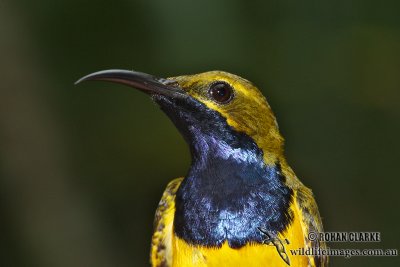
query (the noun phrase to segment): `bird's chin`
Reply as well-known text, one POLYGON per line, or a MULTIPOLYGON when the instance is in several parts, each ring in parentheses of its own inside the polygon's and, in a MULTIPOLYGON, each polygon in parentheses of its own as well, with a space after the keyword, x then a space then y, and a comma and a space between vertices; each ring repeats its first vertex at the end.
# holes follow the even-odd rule
POLYGON ((168 96, 158 94, 155 94, 151 95, 152 100, 169 116, 169 117, 178 115, 177 112, 179 112, 180 109, 176 99, 172 98, 168 96))
POLYGON ((182 128, 182 120, 183 110, 181 101, 178 99, 173 98, 168 96, 158 94, 155 94, 151 95, 152 100, 156 103, 167 116, 172 120, 174 124, 180 128, 182 128))
POLYGON ((196 117, 203 113, 197 109, 201 104, 196 100, 192 98, 185 98, 185 99, 156 94, 151 95, 152 99, 170 119, 181 134, 187 143, 191 146, 193 141, 193 133, 190 129, 197 128, 201 128, 201 120, 196 117))
POLYGON ((152 100, 161 107, 166 106, 172 105, 173 101, 173 99, 164 95, 156 94, 152 94, 151 97, 152 100))

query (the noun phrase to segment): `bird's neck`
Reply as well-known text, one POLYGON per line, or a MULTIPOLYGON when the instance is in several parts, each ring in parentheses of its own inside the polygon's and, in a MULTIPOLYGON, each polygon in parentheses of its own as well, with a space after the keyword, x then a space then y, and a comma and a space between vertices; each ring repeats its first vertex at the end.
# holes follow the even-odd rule
POLYGON ((241 168, 241 166, 250 164, 259 165, 263 165, 263 159, 262 152, 257 148, 256 144, 250 140, 236 140, 233 142, 230 140, 223 140, 210 134, 197 132, 193 137, 190 144, 192 159, 192 163, 190 171, 191 172, 195 170, 206 169, 217 171, 219 169, 223 170, 228 164, 233 168, 241 168))

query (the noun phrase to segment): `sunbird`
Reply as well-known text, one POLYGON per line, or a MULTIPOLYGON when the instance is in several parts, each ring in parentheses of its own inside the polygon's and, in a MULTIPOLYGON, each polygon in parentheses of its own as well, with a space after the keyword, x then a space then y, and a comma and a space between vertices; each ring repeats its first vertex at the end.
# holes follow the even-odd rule
POLYGON ((122 70, 106 70, 90 74, 77 81, 108 81, 126 85, 137 89, 149 95, 154 102, 161 108, 174 124, 190 147, 191 165, 185 177, 174 179, 167 185, 155 214, 154 231, 151 244, 150 261, 152 266, 184 267, 188 266, 298 266, 302 267, 327 266, 329 258, 321 253, 314 255, 294 255, 291 251, 300 249, 317 251, 327 248, 324 242, 309 238, 310 233, 323 233, 323 228, 317 205, 311 190, 302 184, 288 164, 284 155, 284 140, 279 131, 276 119, 265 97, 251 82, 236 75, 221 71, 211 71, 198 74, 164 78, 160 78, 141 72, 122 70))

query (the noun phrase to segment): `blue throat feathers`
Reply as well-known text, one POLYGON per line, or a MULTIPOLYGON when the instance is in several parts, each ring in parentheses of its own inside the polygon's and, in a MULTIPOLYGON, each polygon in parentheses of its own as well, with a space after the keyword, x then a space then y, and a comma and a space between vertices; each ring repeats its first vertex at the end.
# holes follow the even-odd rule
POLYGON ((265 236, 259 231, 258 226, 267 229, 272 234, 276 234, 285 230, 292 223, 293 215, 289 208, 292 201, 293 191, 285 185, 285 178, 281 171, 279 161, 272 166, 264 163, 263 158, 263 153, 251 137, 243 133, 239 133, 226 123, 226 119, 217 112, 208 108, 203 104, 192 98, 181 100, 156 95, 152 98, 170 118, 176 126, 190 146, 192 157, 192 164, 186 177, 181 184, 176 195, 175 205, 174 230, 176 235, 190 244, 211 247, 220 247, 226 240, 231 248, 239 248, 250 242, 255 243, 262 243, 265 236))

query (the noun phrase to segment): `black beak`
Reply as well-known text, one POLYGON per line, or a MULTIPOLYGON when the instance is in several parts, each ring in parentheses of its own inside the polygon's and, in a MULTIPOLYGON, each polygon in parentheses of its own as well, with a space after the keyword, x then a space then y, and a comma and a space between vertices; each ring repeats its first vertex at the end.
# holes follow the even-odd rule
POLYGON ((133 71, 115 69, 113 70, 106 70, 93 73, 83 77, 74 83, 76 84, 80 83, 84 81, 107 81, 126 85, 141 90, 141 91, 151 95, 162 95, 171 97, 175 98, 180 97, 180 98, 188 96, 187 95, 184 90, 181 89, 176 81, 170 79, 158 78, 149 74, 133 71))

